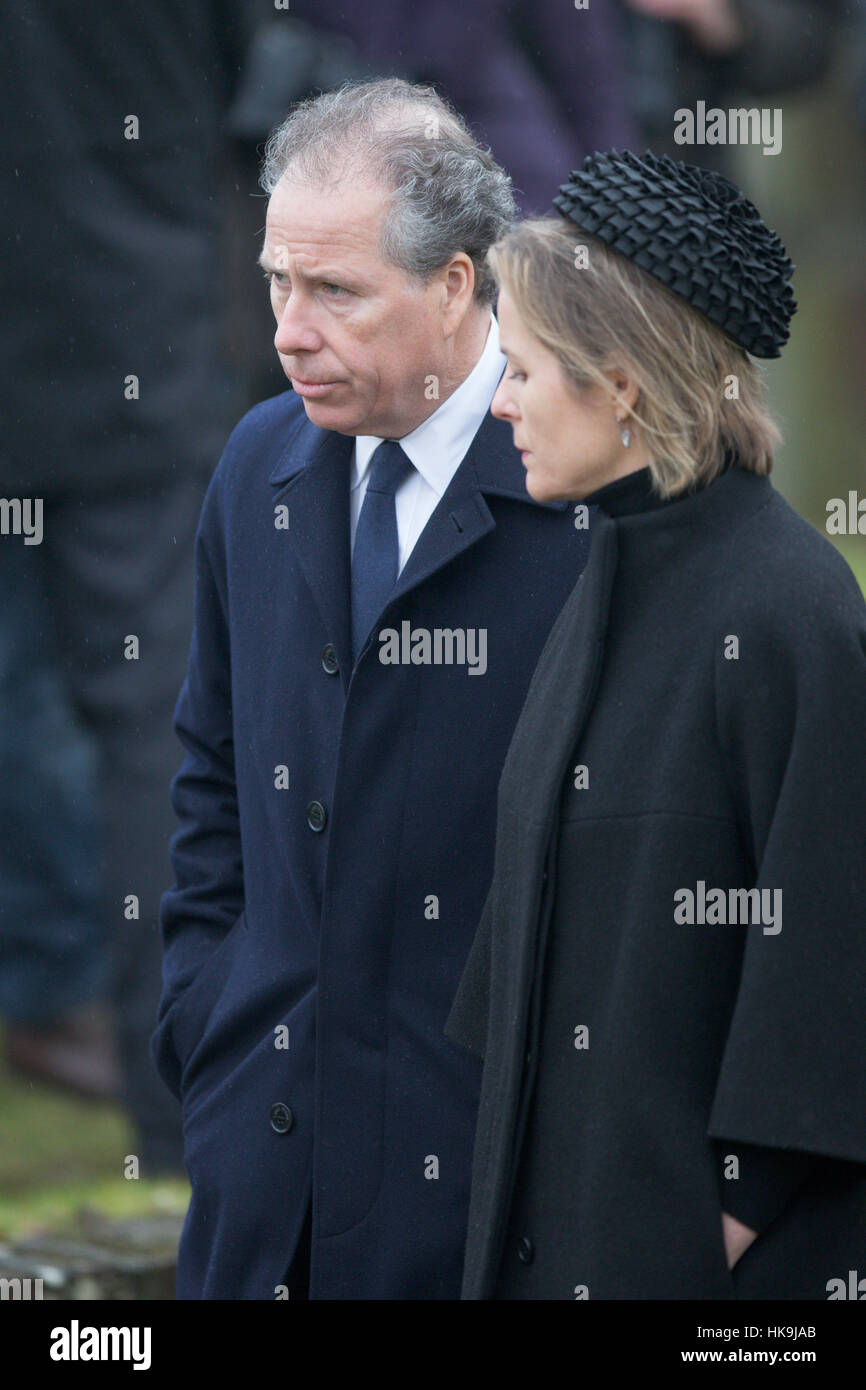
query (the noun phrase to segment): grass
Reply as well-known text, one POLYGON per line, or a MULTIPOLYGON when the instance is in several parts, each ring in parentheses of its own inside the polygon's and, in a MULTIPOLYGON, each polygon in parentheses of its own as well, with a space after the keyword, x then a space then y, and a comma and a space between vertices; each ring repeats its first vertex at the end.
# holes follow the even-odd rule
POLYGON ((106 1218, 122 1220, 139 1217, 184 1216, 189 1198, 188 1184, 179 1180, 127 1180, 114 1178, 37 1188, 10 1201, 0 1197, 0 1240, 11 1241, 49 1233, 55 1235, 79 1230, 83 1214, 94 1213, 106 1218))
POLYGON ((121 1108, 111 1103, 78 1099, 50 1086, 18 1079, 0 1066, 0 1111, 4 1141, 0 1147, 0 1241, 48 1230, 56 1231, 73 1226, 83 1207, 117 1219, 183 1213, 190 1192, 185 1179, 134 1180, 123 1177, 124 1158, 134 1150, 133 1130, 121 1108))

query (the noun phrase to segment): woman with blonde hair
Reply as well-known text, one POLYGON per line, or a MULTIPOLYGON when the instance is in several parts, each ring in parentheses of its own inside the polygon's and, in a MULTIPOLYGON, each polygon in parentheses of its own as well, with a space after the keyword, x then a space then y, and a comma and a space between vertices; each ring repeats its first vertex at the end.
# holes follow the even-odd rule
POLYGON ((866 606, 846 562, 781 497, 768 479, 779 439, 754 357, 778 357, 794 310, 790 259, 751 203, 725 177, 665 158, 614 152, 590 156, 554 199, 557 216, 520 223, 488 253, 500 286, 498 319, 508 365, 491 410, 511 423, 535 500, 571 499, 577 532, 591 524, 591 558, 546 641, 499 782, 495 867, 489 897, 445 1032, 484 1060, 462 1297, 473 1299, 849 1298, 850 1270, 866 1273, 866 606))

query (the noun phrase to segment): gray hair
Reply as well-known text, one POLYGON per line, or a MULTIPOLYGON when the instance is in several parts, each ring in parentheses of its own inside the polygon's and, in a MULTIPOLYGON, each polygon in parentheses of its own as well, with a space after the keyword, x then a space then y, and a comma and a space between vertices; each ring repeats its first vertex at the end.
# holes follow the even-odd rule
POLYGON ((337 186, 345 177, 358 175, 391 190, 383 220, 380 251, 384 259, 425 283, 459 251, 471 257, 475 272, 474 301, 491 305, 497 296, 497 284, 486 262, 487 249, 511 228, 516 212, 509 174, 495 162, 489 149, 476 141, 459 113, 429 85, 413 84, 397 77, 372 81, 356 80, 298 103, 267 140, 259 184, 270 197, 283 175, 296 176, 317 187, 337 186))

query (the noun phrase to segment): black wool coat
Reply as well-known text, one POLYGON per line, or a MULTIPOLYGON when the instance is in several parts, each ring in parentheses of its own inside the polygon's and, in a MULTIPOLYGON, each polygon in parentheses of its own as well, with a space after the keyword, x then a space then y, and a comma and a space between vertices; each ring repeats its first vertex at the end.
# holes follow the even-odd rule
POLYGON ((462 1297, 549 1299, 806 1298, 866 1296, 866 606, 850 570, 831 545, 793 511, 768 481, 733 465, 702 492, 624 513, 621 500, 645 473, 598 493, 589 563, 548 635, 499 782, 495 868, 482 919, 446 1027, 447 1035, 484 1059, 462 1297), (760 1231, 730 1274, 720 1226, 723 1208, 760 1231))

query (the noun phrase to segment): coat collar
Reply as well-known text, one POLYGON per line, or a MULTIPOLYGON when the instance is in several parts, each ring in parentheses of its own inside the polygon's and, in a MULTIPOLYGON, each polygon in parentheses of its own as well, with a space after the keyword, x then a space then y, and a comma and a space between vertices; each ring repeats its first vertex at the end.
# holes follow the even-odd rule
MULTIPOLYGON (((350 649, 350 556, 349 497, 354 438, 311 424, 304 412, 268 477, 275 489, 274 504, 285 503, 289 512, 288 533, 318 607, 326 630, 337 651, 344 688, 350 676, 345 658, 350 649)), ((488 413, 403 568, 390 603, 402 596, 445 566, 496 526, 484 495, 495 495, 560 512, 572 505, 568 500, 539 504, 526 491, 524 470, 513 444, 510 425, 488 413)))
MULTIPOLYGON (((572 504, 567 500, 541 504, 530 497, 525 487, 525 471, 512 441, 511 426, 489 414, 484 419, 452 481, 471 463, 475 473, 478 488, 484 492, 514 498, 532 505, 564 510, 572 504)), ((303 470, 316 467, 323 453, 330 457, 329 449, 343 447, 351 460, 355 437, 336 434, 313 424, 303 412, 269 475, 269 482, 280 486, 303 470)))

